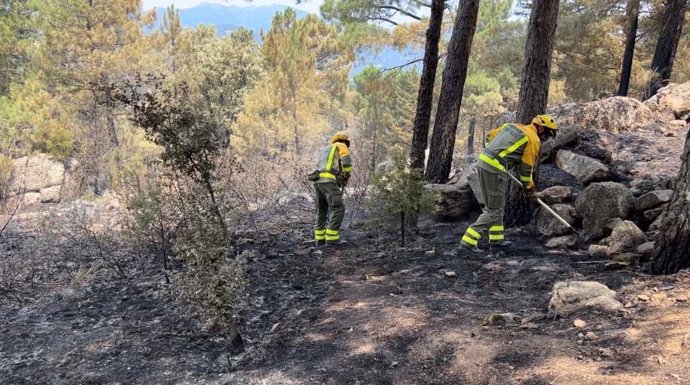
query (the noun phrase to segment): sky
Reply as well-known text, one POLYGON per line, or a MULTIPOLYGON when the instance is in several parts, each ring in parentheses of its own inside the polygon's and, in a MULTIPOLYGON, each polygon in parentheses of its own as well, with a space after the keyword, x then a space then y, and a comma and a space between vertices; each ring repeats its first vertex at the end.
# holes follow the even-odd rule
POLYGON ((160 0, 143 0, 143 9, 146 10, 156 7, 166 7, 171 4, 180 9, 191 8, 202 3, 215 3, 239 6, 256 6, 276 4, 289 6, 307 11, 311 13, 319 13, 319 8, 323 1, 324 0, 305 0, 300 4, 298 5, 295 0, 254 0, 250 1, 242 0, 160 0))

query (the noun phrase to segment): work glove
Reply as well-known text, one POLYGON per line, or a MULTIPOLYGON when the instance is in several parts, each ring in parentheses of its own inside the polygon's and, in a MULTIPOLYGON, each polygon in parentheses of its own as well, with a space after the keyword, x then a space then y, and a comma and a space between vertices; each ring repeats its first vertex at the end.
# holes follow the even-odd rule
POLYGON ((348 183, 350 178, 350 174, 348 173, 346 173, 342 175, 342 187, 346 187, 348 183))

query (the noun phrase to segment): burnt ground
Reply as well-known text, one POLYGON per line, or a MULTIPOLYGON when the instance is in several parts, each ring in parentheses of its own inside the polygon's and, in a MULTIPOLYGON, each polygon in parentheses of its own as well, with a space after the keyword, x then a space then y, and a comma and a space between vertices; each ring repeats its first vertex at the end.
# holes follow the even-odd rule
POLYGON ((690 273, 658 278, 644 275, 639 266, 619 271, 604 270, 604 261, 594 261, 584 252, 548 252, 528 230, 508 230, 508 236, 516 243, 508 252, 485 255, 456 255, 455 246, 466 223, 446 224, 425 223, 409 238, 410 248, 398 248, 395 236, 380 229, 350 228, 347 232, 352 245, 341 249, 314 248, 302 242, 310 231, 309 226, 297 225, 273 238, 248 234, 239 246, 252 251, 248 260, 249 303, 242 314, 246 352, 231 356, 229 341, 221 334, 207 331, 174 302, 161 274, 153 267, 121 280, 104 268, 73 285, 50 291, 30 302, 21 304, 3 299, 0 316, 0 384, 13 384, 219 384, 527 384, 690 384, 690 324, 690 273), (595 280, 615 289, 625 309, 614 314, 591 310, 565 318, 545 317, 553 283, 566 279, 595 280), (492 314, 514 312, 516 321, 496 322, 492 314), (585 326, 574 327, 575 319, 585 320, 585 326))

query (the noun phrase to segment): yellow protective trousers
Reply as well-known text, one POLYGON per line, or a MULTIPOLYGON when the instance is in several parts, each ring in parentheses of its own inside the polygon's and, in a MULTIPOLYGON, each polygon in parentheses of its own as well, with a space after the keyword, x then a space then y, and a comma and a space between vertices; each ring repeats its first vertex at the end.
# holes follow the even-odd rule
POLYGON ((478 169, 481 191, 484 197, 485 205, 482 213, 478 218, 466 231, 460 241, 466 246, 471 247, 477 247, 481 238, 484 233, 488 233, 489 243, 501 243, 504 239, 504 231, 503 220, 507 182, 506 176, 501 173, 488 171, 478 166, 478 169))
POLYGON ((315 231, 315 240, 335 241, 340 239, 339 229, 344 218, 345 209, 343 199, 342 191, 335 182, 328 182, 326 183, 314 183, 316 195, 316 203, 317 209, 315 231))

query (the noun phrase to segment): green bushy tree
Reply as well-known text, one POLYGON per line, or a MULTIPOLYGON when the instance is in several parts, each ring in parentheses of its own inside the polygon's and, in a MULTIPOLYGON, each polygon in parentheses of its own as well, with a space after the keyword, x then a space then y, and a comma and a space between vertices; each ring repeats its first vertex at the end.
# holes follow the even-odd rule
POLYGON ((382 218, 387 219, 386 223, 397 223, 400 229, 401 245, 405 247, 406 226, 411 218, 417 218, 418 213, 427 211, 432 207, 433 199, 431 192, 424 187, 425 184, 422 177, 421 170, 415 168, 411 168, 408 156, 404 148, 396 147, 392 152, 390 165, 374 175, 373 180, 373 187, 370 205, 382 218))

